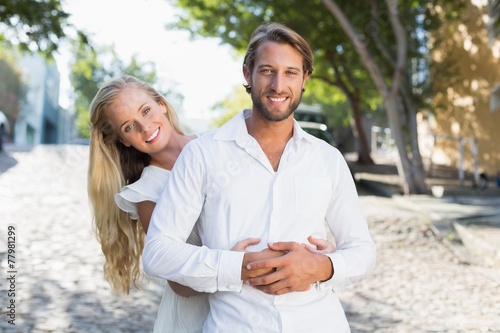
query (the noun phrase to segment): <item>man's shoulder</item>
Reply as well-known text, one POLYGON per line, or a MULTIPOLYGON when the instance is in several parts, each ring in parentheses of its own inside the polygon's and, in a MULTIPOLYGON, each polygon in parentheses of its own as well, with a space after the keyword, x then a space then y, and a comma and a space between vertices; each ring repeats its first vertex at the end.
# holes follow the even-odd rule
POLYGON ((213 138, 214 133, 219 129, 210 129, 206 131, 198 134, 196 140, 193 140, 189 143, 194 142, 198 142, 206 140, 211 140, 211 138, 213 138))
POLYGON ((335 153, 340 153, 340 152, 335 146, 328 142, 303 130, 302 129, 304 137, 309 144, 316 148, 325 152, 335 153))
POLYGON ((214 135, 217 133, 218 129, 212 129, 197 135, 197 138, 187 143, 183 150, 184 151, 188 152, 188 151, 192 153, 195 152, 202 154, 211 148, 215 143, 214 139, 214 135))
POLYGON ((201 134, 199 134, 197 139, 192 141, 196 141, 195 145, 204 145, 212 143, 216 143, 218 141, 234 141, 238 136, 243 129, 246 131, 243 112, 240 112, 227 122, 220 127, 216 129, 212 129, 201 134))

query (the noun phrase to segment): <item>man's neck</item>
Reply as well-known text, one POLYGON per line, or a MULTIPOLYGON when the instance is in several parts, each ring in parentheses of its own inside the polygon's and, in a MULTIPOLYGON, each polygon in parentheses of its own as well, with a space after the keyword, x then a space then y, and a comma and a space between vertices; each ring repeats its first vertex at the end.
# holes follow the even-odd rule
POLYGON ((246 124, 248 132, 252 137, 254 137, 259 144, 266 155, 274 170, 277 171, 281 157, 286 145, 292 136, 293 134, 293 116, 290 116, 289 118, 279 122, 271 121, 257 115, 257 112, 253 112, 251 116, 246 119, 246 124))
POLYGON ((249 117, 245 120, 247 128, 249 134, 256 139, 259 143, 282 142, 287 142, 292 137, 293 133, 293 114, 286 119, 282 121, 272 121, 268 120, 263 117, 257 112, 253 111, 249 117))

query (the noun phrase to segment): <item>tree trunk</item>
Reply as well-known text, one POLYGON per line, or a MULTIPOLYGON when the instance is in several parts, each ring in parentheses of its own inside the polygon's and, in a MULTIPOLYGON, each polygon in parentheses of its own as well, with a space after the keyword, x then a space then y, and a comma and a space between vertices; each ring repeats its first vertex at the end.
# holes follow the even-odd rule
POLYGON ((360 92, 356 85, 356 83, 351 74, 349 68, 346 68, 340 72, 337 60, 334 53, 326 51, 326 57, 331 64, 334 72, 334 80, 327 76, 316 76, 327 83, 337 87, 344 93, 351 109, 356 132, 358 133, 358 159, 357 163, 363 164, 365 165, 374 164, 373 160, 370 155, 370 149, 363 125, 362 120, 362 116, 360 104, 360 92))
POLYGON ((397 104, 397 99, 394 95, 389 95, 384 98, 384 103, 388 116, 389 123, 391 130, 391 135, 395 143, 400 158, 396 160, 396 164, 402 188, 404 194, 414 193, 413 177, 411 175, 411 164, 408 157, 401 127, 397 104))
MULTIPOLYGON (((402 83, 407 53, 406 33, 399 19, 397 3, 395 0, 386 0, 391 25, 396 38, 396 42, 397 56, 394 65, 394 72, 392 78, 392 86, 388 86, 380 68, 374 60, 369 51, 363 44, 352 25, 343 12, 333 0, 321 0, 325 6, 337 20, 340 25, 353 43, 376 86, 382 95, 388 116, 392 137, 394 140, 399 154, 399 158, 396 163, 403 191, 404 194, 419 193, 417 183, 414 177, 421 177, 421 175, 412 175, 412 165, 406 151, 406 146, 401 127, 398 109, 397 100, 402 83)), ((419 178, 418 184, 421 180, 425 182, 425 178, 419 178)))
POLYGON ((360 105, 360 101, 359 97, 360 96, 356 97, 351 94, 346 94, 349 103, 352 111, 356 130, 358 135, 358 158, 357 163, 365 165, 374 164, 374 162, 370 154, 370 150, 364 127, 363 128, 362 115, 360 105))
POLYGON ((417 115, 416 108, 410 98, 405 89, 403 87, 403 102, 405 106, 407 113, 408 118, 409 134, 410 145, 412 154, 411 173, 415 187, 415 193, 424 194, 428 194, 429 190, 425 182, 425 171, 423 162, 419 147, 418 138, 418 131, 416 117, 417 115))

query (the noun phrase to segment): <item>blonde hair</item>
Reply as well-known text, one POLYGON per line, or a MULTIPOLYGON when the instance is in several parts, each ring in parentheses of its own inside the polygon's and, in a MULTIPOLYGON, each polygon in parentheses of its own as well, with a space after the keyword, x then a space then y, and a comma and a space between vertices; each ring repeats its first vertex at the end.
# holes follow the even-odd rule
POLYGON ((104 275, 114 291, 128 294, 132 285, 137 288, 142 274, 141 265, 141 256, 144 245, 145 234, 140 221, 131 219, 128 214, 119 209, 115 202, 114 197, 124 186, 138 180, 144 167, 149 165, 150 156, 131 147, 127 147, 119 141, 118 133, 114 130, 108 119, 108 113, 112 112, 111 105, 121 91, 127 87, 134 87, 143 90, 157 102, 166 106, 166 116, 175 131, 182 134, 178 122, 177 117, 173 109, 164 97, 148 84, 132 76, 124 75, 105 82, 99 89, 90 106, 90 148, 88 178, 88 192, 92 210, 95 232, 105 258, 104 267, 104 275))

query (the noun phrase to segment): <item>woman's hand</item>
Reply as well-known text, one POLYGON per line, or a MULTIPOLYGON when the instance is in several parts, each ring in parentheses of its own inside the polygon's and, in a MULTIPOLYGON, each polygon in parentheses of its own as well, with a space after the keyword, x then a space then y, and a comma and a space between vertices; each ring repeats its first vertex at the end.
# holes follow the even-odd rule
MULTIPOLYGON (((279 257, 285 254, 285 252, 279 251, 274 251, 266 248, 258 252, 247 252, 245 255, 242 270, 242 279, 245 280, 251 277, 263 276, 274 272, 274 268, 266 268, 250 271, 246 269, 246 265, 250 262, 258 260, 262 260, 279 257)), ((231 250, 234 251, 245 251, 250 246, 255 245, 260 243, 261 239, 259 238, 248 238, 238 242, 231 250)))
POLYGON ((168 281, 168 283, 173 291, 177 294, 184 297, 188 297, 197 295, 202 294, 202 293, 192 289, 189 287, 185 286, 173 281, 168 281))
POLYGON ((249 246, 258 244, 261 241, 260 238, 248 238, 246 239, 245 239, 236 243, 236 245, 231 248, 231 251, 245 251, 249 246))
POLYGON ((336 251, 336 245, 326 240, 315 238, 309 235, 308 240, 311 244, 316 245, 316 249, 308 244, 303 244, 303 245, 309 252, 319 254, 325 254, 332 253, 336 251))

